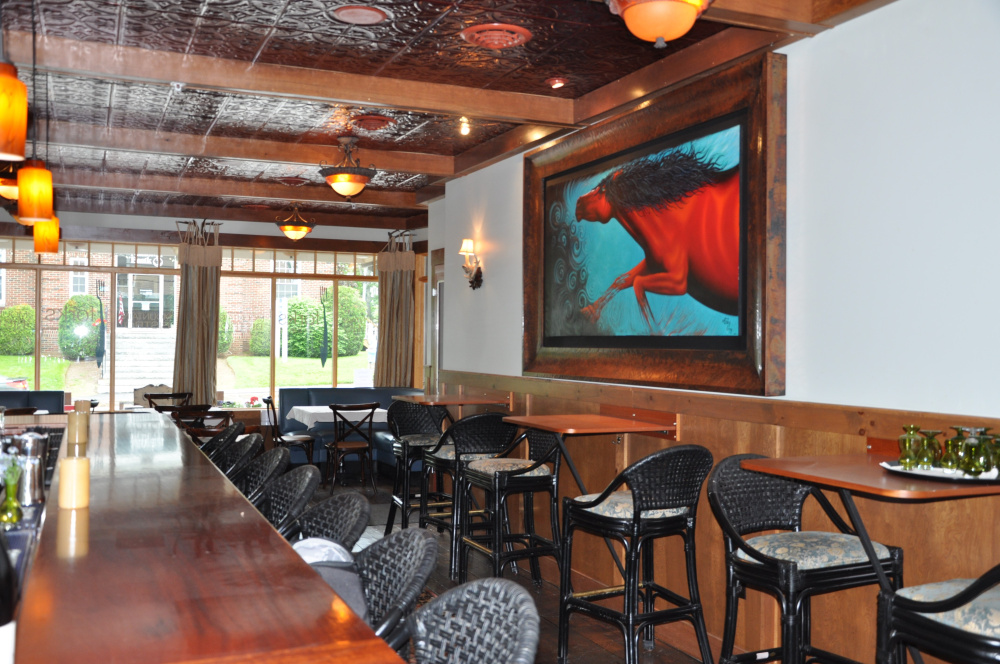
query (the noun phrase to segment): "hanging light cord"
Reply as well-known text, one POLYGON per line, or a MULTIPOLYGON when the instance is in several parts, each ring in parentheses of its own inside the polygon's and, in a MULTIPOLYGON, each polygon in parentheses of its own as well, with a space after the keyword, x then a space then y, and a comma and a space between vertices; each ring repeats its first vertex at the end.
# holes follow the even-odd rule
POLYGON ((35 0, 31 0, 32 45, 32 84, 33 126, 32 149, 32 160, 37 157, 36 150, 37 144, 38 128, 37 81, 36 54, 36 23, 35 0))

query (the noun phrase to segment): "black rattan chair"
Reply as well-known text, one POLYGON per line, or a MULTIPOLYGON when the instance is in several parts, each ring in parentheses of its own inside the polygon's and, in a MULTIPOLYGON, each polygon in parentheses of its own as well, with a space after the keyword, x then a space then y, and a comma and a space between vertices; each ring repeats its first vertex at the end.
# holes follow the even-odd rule
POLYGON ((436 564, 438 548, 437 538, 426 530, 408 529, 394 533, 375 542, 355 555, 355 565, 360 576, 369 611, 369 623, 380 637, 387 638, 393 634, 403 621, 412 611, 436 564))
MULTIPOLYGON (((786 664, 799 664, 815 658, 837 661, 838 655, 812 646, 810 633, 811 617, 810 601, 813 596, 878 583, 876 573, 853 530, 839 515, 819 489, 809 485, 766 474, 743 470, 739 464, 745 459, 762 457, 758 455, 735 455, 722 460, 711 473, 708 483, 709 503, 723 532, 727 577, 726 610, 720 664, 766 661, 780 658, 786 664), (780 648, 733 655, 739 599, 745 596, 746 587, 775 596, 780 604, 782 633, 780 648), (839 532, 801 532, 803 503, 813 495, 839 532), (782 531, 749 538, 745 536, 766 531, 782 531)), ((902 586, 902 549, 874 543, 882 567, 896 589, 902 586)))
MULTIPOLYGON (((450 561, 450 574, 452 578, 457 577, 459 516, 464 508, 464 504, 460 504, 461 492, 453 490, 450 500, 450 510, 443 512, 432 512, 428 509, 432 502, 428 500, 430 473, 447 473, 453 477, 453 486, 460 486, 459 474, 464 464, 472 460, 492 457, 504 451, 516 437, 517 426, 503 422, 504 413, 488 412, 468 416, 456 421, 446 430, 437 444, 424 452, 421 488, 420 527, 431 525, 441 529, 447 529, 451 534, 450 561)), ((485 514, 483 510, 468 509, 461 517, 469 520, 467 527, 471 529, 473 517, 482 520, 485 514)))
POLYGON ((244 431, 244 425, 240 421, 230 425, 212 437, 200 447, 201 451, 211 460, 214 456, 223 450, 236 440, 244 431))
POLYGON ((639 460, 621 472, 602 493, 563 499, 563 524, 558 661, 566 663, 568 652, 569 620, 571 613, 578 612, 618 626, 625 636, 625 663, 638 663, 638 640, 641 633, 647 650, 654 648, 654 625, 684 620, 693 625, 704 664, 711 664, 712 660, 697 583, 695 547, 696 514, 701 488, 712 465, 712 455, 706 448, 695 445, 682 445, 661 450, 639 460), (578 530, 616 540, 624 546, 624 585, 597 592, 576 594, 573 590, 571 576, 573 535, 578 530), (672 536, 682 537, 684 543, 688 589, 687 598, 654 582, 653 540, 672 536), (616 610, 596 602, 611 598, 622 598, 622 610, 616 610), (657 610, 654 605, 657 599, 667 601, 673 608, 657 610))
POLYGON ((512 581, 494 578, 488 578, 460 585, 447 591, 414 612, 407 621, 406 630, 389 642, 395 648, 405 644, 405 636, 409 635, 412 639, 416 664, 465 664, 472 661, 478 664, 534 664, 539 636, 539 616, 533 600, 527 591, 512 581))
POLYGON ((304 511, 320 483, 320 472, 317 467, 310 465, 300 466, 269 482, 257 500, 252 503, 280 534, 286 535, 293 523, 304 511))
POLYGON ((411 483, 412 474, 416 463, 422 460, 424 449, 435 446, 441 438, 441 425, 448 413, 447 408, 436 406, 427 406, 405 401, 394 401, 387 410, 387 420, 389 429, 393 436, 393 451, 396 461, 394 482, 390 507, 384 535, 390 535, 394 524, 396 509, 400 511, 401 528, 406 529, 409 524, 409 517, 415 511, 419 511, 419 497, 412 494, 411 483))
POLYGON ((525 558, 529 558, 533 582, 538 586, 542 582, 538 561, 539 556, 553 556, 558 564, 561 556, 558 519, 558 479, 561 456, 557 434, 538 430, 529 430, 517 438, 509 447, 494 458, 469 461, 460 475, 464 490, 462 504, 468 504, 468 495, 473 487, 482 489, 490 502, 486 507, 486 514, 490 525, 485 535, 475 535, 469 531, 469 519, 460 519, 458 581, 463 584, 467 579, 469 551, 476 550, 486 554, 491 560, 494 577, 500 577, 506 565, 525 558), (548 492, 551 538, 542 537, 535 532, 533 494, 537 492, 548 492), (522 495, 523 530, 518 533, 511 532, 507 517, 507 501, 511 495, 522 495), (514 458, 509 456, 523 441, 528 442, 528 459, 514 458))
POLYGON ((314 442, 314 437, 308 434, 282 434, 279 426, 279 422, 272 396, 268 396, 261 399, 268 411, 268 416, 273 447, 283 447, 287 448, 296 447, 302 448, 307 457, 307 464, 313 464, 314 442))
POLYGON ((364 468, 367 460, 368 473, 374 493, 377 497, 377 489, 375 481, 374 456, 372 450, 372 428, 375 411, 381 406, 379 402, 351 404, 329 404, 334 420, 334 440, 323 445, 327 451, 326 464, 326 480, 333 484, 342 461, 345 457, 354 455, 358 457, 361 466, 362 482, 363 488, 366 472, 364 468), (357 413, 359 418, 356 422, 347 413, 357 413))
POLYGON ((263 437, 255 432, 240 439, 235 439, 233 443, 226 447, 212 460, 221 471, 229 478, 234 477, 248 465, 252 459, 259 455, 263 449, 263 437))
POLYGON ((1000 606, 1000 564, 977 579, 956 579, 907 587, 893 593, 880 592, 878 618, 877 663, 882 664, 906 664, 903 648, 908 647, 956 664, 994 664, 1000 660, 1000 626, 996 619, 1000 606))
POLYGON ((245 469, 232 479, 235 486, 250 502, 255 502, 270 482, 285 473, 290 462, 290 454, 288 449, 279 447, 271 449, 250 463, 245 469))
POLYGON ((369 522, 371 511, 370 503, 362 494, 352 491, 338 493, 310 508, 295 520, 287 534, 289 539, 320 537, 335 541, 350 551, 360 538, 369 522))

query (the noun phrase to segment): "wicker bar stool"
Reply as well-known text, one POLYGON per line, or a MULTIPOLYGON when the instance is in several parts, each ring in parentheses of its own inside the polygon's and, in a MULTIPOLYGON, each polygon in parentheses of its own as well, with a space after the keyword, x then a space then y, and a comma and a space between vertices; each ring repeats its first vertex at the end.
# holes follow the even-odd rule
POLYGON ((384 535, 390 534, 395 521, 395 512, 399 509, 402 530, 408 528, 410 515, 415 511, 419 511, 419 496, 414 496, 411 487, 411 479, 416 463, 422 461, 424 449, 436 446, 440 439, 442 422, 449 413, 445 407, 425 406, 415 403, 396 400, 387 408, 387 422, 393 438, 392 446, 396 462, 392 497, 384 535))
POLYGON ((493 577, 501 577, 504 566, 525 558, 529 559, 533 582, 538 586, 542 582, 538 561, 540 556, 553 556, 558 564, 560 560, 560 548, 557 499, 559 470, 561 457, 558 437, 555 433, 531 429, 525 432, 494 458, 473 460, 468 463, 461 474, 463 495, 468 496, 473 487, 482 489, 490 501, 486 511, 489 527, 485 535, 475 535, 470 532, 468 519, 460 519, 458 582, 463 583, 467 580, 469 552, 476 550, 488 556, 493 564, 493 577), (534 493, 548 492, 551 533, 551 540, 536 534, 534 519, 534 493), (509 497, 523 495, 522 514, 523 531, 516 533, 510 532, 511 527, 507 520, 507 504, 509 497), (527 441, 528 459, 514 458, 509 455, 527 441))
MULTIPOLYGON (((810 599, 814 596, 861 586, 878 584, 878 578, 856 534, 840 516, 818 488, 776 476, 741 469, 740 463, 745 459, 763 457, 753 454, 731 456, 719 462, 708 480, 708 499, 724 536, 727 579, 726 610, 720 664, 747 663, 780 659, 785 664, 799 664, 816 659, 827 661, 850 661, 838 655, 812 646, 810 636, 811 614, 810 599), (782 632, 780 648, 733 655, 739 601, 748 587, 774 596, 780 603, 782 632), (803 505, 808 496, 814 497, 839 532, 810 532, 801 530, 803 505), (767 531, 784 531, 749 537, 745 536, 767 531)), ((902 587, 902 549, 873 543, 882 567, 895 589, 902 587)))
POLYGON ((347 491, 338 493, 310 508, 296 519, 288 531, 287 537, 291 540, 318 537, 332 540, 340 544, 347 550, 351 550, 359 540, 370 520, 371 506, 366 497, 356 491, 347 491))
POLYGON ((711 664, 712 660, 698 587, 695 560, 695 538, 696 514, 701 488, 712 465, 712 455, 706 448, 695 445, 681 445, 656 452, 634 463, 619 474, 602 493, 563 499, 563 526, 558 661, 563 664, 567 661, 570 613, 578 612, 618 625, 625 635, 625 663, 638 663, 638 640, 641 633, 648 651, 654 646, 654 625, 684 620, 692 623, 704 664, 711 664), (625 547, 624 585, 596 592, 574 594, 571 578, 573 534, 577 530, 616 540, 625 547), (653 577, 653 543, 656 538, 679 536, 684 542, 689 598, 684 597, 656 583, 653 577), (623 599, 622 611, 614 610, 595 601, 619 597, 623 599), (654 604, 657 599, 667 601, 673 608, 656 610, 654 604), (629 490, 618 490, 624 484, 629 490))
MULTIPOLYGON (((477 459, 490 458, 505 450, 516 437, 517 426, 503 422, 504 413, 488 412, 467 416, 453 423, 444 433, 437 444, 424 452, 420 507, 420 527, 430 525, 449 530, 451 536, 450 561, 450 575, 454 579, 457 575, 459 519, 466 502, 461 500, 462 492, 455 489, 461 485, 460 474, 465 463, 477 459), (431 473, 447 473, 452 477, 453 483, 450 510, 441 512, 430 512, 429 507, 429 479, 431 473)), ((461 518, 482 520, 485 514, 483 510, 471 509, 461 518)))

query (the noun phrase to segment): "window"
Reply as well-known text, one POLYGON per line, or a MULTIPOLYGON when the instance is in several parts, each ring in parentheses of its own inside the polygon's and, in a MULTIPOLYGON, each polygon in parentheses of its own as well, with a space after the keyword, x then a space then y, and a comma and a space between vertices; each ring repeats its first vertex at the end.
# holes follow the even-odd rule
MULTIPOLYGON (((7 280, 6 269, 0 269, 0 306, 6 306, 6 284, 7 280)), ((0 249, 0 263, 5 263, 7 260, 7 249, 0 249)))
MULTIPOLYGON (((87 272, 70 272, 70 295, 78 295, 87 293, 87 272)), ((87 265, 87 259, 83 258, 73 257, 68 259, 68 265, 87 265)))
MULTIPOLYGON (((301 279, 276 279, 276 300, 288 302, 287 301, 300 295, 301 283, 301 279)), ((275 260, 275 272, 282 273, 292 273, 294 270, 294 260, 275 260)))

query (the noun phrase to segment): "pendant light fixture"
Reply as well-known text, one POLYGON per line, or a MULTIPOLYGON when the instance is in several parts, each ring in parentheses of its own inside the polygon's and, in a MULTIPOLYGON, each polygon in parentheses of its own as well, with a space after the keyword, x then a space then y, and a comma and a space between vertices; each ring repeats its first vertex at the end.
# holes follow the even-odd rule
POLYGON ((0 196, 9 200, 18 200, 18 195, 17 176, 12 163, 9 163, 3 173, 0 173, 0 196))
POLYGON ((27 92, 25 84, 19 80, 16 67, 7 58, 3 41, 2 4, 0 4, 0 160, 11 161, 23 161, 25 157, 25 150, 28 110, 27 92))
POLYGON ((18 197, 18 223, 29 226, 39 222, 55 220, 58 238, 58 219, 54 216, 53 206, 52 173, 46 167, 44 161, 37 158, 38 117, 40 113, 37 101, 38 81, 37 83, 35 17, 35 0, 32 0, 32 68, 33 96, 32 105, 34 109, 32 147, 32 158, 26 161, 17 173, 18 197))
POLYGON ((337 138, 344 156, 340 164, 333 166, 326 166, 321 162, 321 168, 319 172, 334 191, 348 199, 359 194, 377 172, 374 167, 364 168, 354 154, 357 138, 352 136, 346 136, 337 138))
POLYGON ((667 41, 671 41, 684 35, 692 28, 696 20, 711 4, 712 0, 606 0, 613 14, 622 16, 630 32, 639 39, 654 42, 657 48, 664 48, 667 41))
POLYGON ((36 222, 33 227, 34 247, 34 253, 58 253, 59 249, 60 229, 59 219, 55 216, 50 219, 36 222))
POLYGON ((296 206, 287 218, 277 217, 276 224, 285 236, 294 241, 301 239, 313 230, 316 222, 303 218, 300 214, 296 206))

